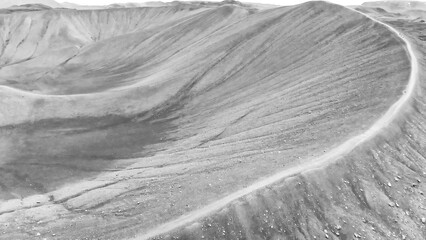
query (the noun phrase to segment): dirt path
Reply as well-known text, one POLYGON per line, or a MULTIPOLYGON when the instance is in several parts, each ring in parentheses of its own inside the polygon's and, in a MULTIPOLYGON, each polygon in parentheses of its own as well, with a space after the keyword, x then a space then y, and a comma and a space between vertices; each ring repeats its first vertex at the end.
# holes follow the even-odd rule
POLYGON ((321 156, 316 158, 309 159, 302 165, 290 168, 259 181, 224 198, 209 204, 202 208, 182 216, 174 220, 159 226, 146 233, 138 235, 132 239, 148 239, 166 233, 175 229, 189 224, 212 213, 221 209, 232 202, 242 197, 296 174, 322 167, 327 164, 336 160, 352 151, 358 146, 376 136, 380 131, 388 126, 398 115, 400 111, 409 100, 413 94, 418 78, 418 62, 411 44, 400 32, 388 25, 370 17, 363 13, 356 11, 372 20, 385 26, 400 37, 405 42, 411 62, 411 69, 409 82, 406 88, 404 95, 388 109, 388 111, 365 132, 352 138, 321 156))

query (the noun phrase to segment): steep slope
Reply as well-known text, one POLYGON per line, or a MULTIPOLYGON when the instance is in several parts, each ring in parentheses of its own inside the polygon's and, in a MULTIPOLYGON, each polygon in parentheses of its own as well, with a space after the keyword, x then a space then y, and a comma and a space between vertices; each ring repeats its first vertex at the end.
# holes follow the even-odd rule
MULTIPOLYGON (((247 15, 247 11, 239 8, 225 7, 211 10, 207 9, 208 13, 202 14, 196 14, 206 9, 195 10, 187 6, 177 6, 175 7, 110 10, 100 11, 97 19, 90 19, 93 14, 87 11, 78 12, 86 19, 71 19, 65 21, 79 23, 87 21, 96 23, 87 29, 86 33, 77 33, 70 31, 83 28, 81 27, 72 28, 68 23, 67 28, 71 30, 65 31, 66 43, 60 45, 61 49, 43 54, 38 58, 33 55, 26 61, 20 64, 9 64, 1 69, 0 76, 15 83, 10 86, 25 86, 26 90, 38 90, 39 92, 59 94, 75 94, 106 90, 113 87, 128 85, 130 81, 137 82, 142 77, 149 73, 146 69, 159 61, 163 62, 177 51, 186 47, 207 36, 218 29, 247 15), (59 52, 63 56, 60 62, 51 62, 53 66, 42 60, 49 59, 58 59, 53 57, 59 52), (75 46, 67 49, 63 50, 66 44, 75 46), (78 80, 82 78, 87 79, 84 83, 78 80), (200 20, 209 18, 209 22, 200 20), (121 83, 115 80, 119 76, 121 83), (65 51, 69 56, 63 55, 65 51), (181 34, 176 30, 181 29, 181 34)), ((28 50, 23 47, 13 51, 15 55, 10 57, 16 59, 20 49, 24 51, 28 50)), ((52 26, 47 28, 56 33, 59 27, 52 26)), ((38 44, 33 44, 34 48, 40 49, 38 44)), ((8 59, 8 55, 5 50, 4 59, 8 59)), ((40 39, 52 39, 48 36, 40 39)), ((63 33, 55 37, 63 37, 63 33)), ((12 61, 19 61, 22 57, 12 61)), ((49 52, 53 48, 49 46, 49 52)), ((46 18, 42 14, 41 18, 46 18)), ((55 25, 59 22, 55 21, 55 25)))
MULTIPOLYGON (((424 29, 423 24, 409 21, 404 17, 391 19, 387 16, 373 15, 380 20, 392 26, 403 33, 413 47, 415 57, 419 63, 420 70, 414 92, 399 113, 398 118, 383 129, 379 135, 359 146, 355 150, 331 163, 298 173, 282 181, 232 202, 220 210, 183 227, 177 228, 153 239, 208 239, 212 238, 231 239, 425 239, 426 200, 425 191, 426 170, 425 133, 424 129, 426 121, 425 117, 425 43, 417 37, 424 29)), ((137 239, 145 239, 143 235, 137 235, 137 239)))
MULTIPOLYGON (((168 7, 157 9, 148 8, 121 10, 105 10, 97 12, 91 11, 78 11, 66 10, 46 11, 34 13, 32 12, 1 16, 2 27, 1 32, 1 64, 3 68, 9 65, 13 65, 30 60, 40 56, 48 58, 53 52, 70 48, 74 48, 78 49, 95 42, 130 33, 137 31, 141 29, 147 31, 152 28, 161 26, 197 12, 198 11, 191 11, 190 7, 178 7, 168 7)), ((57 66, 63 62, 58 62, 57 66)), ((34 62, 38 61, 36 58, 34 62)))
MULTIPOLYGON (((82 34, 87 42, 69 60, 61 60, 44 50, 34 59, 51 58, 58 63, 45 64, 37 70, 32 62, 15 54, 3 55, 2 60, 16 63, 3 66, 1 76, 9 78, 1 89, 1 150, 3 154, 0 177, 1 187, 0 222, 8 222, 7 229, 0 225, 4 238, 27 238, 36 236, 69 239, 79 238, 110 239, 129 237, 206 205, 276 172, 292 168, 326 153, 346 140, 364 132, 403 95, 410 72, 410 63, 402 40, 387 28, 359 14, 339 6, 321 2, 314 2, 291 7, 285 7, 254 13, 245 7, 229 5, 212 8, 185 9, 162 18, 165 8, 90 11, 90 18, 80 17, 87 12, 54 10, 50 14, 79 20, 78 29, 106 29, 100 40, 92 41, 89 34, 82 34), (112 15, 116 11, 125 16, 135 14, 143 20, 145 15, 158 13, 159 20, 140 27, 115 29, 110 26, 124 26, 119 24, 102 25, 90 20, 112 15)), ((5 16, 5 22, 23 22, 42 18, 46 12, 5 16)), ((73 46, 68 37, 52 34, 59 44, 73 46)), ((224 229, 221 225, 210 230, 215 237, 224 229)), ((17 32, 29 33, 28 27, 17 32)), ((191 232, 196 240, 201 235, 191 232)))
POLYGON ((146 234, 138 234, 135 239, 145 239, 156 236, 152 239, 209 239, 213 238, 228 239, 424 239, 426 235, 425 228, 425 212, 424 180, 426 179, 423 135, 424 115, 424 59, 424 43, 416 37, 423 29, 422 24, 405 20, 405 15, 400 19, 391 19, 386 15, 375 15, 377 18, 395 31, 400 31, 399 35, 405 40, 411 56, 412 68, 407 93, 396 102, 383 117, 394 116, 392 120, 378 128, 381 119, 370 129, 378 134, 358 145, 354 146, 354 150, 342 155, 325 154, 309 166, 296 166, 232 194, 205 207, 160 226, 146 234), (267 187, 257 188, 265 182, 269 183, 267 187))

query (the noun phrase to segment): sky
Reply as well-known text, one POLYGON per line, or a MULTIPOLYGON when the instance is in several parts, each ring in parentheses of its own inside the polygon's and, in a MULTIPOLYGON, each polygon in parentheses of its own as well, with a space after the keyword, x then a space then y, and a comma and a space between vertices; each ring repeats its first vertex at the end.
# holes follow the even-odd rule
MULTIPOLYGON (((156 0, 63 0, 57 2, 70 2, 83 5, 105 5, 113 3, 139 2, 154 1, 158 1, 156 0)), ((292 5, 302 3, 302 2, 306 2, 306 0, 241 0, 241 2, 250 2, 263 3, 279 5, 292 5)), ((364 2, 369 1, 367 0, 329 0, 327 1, 332 2, 343 5, 358 5, 364 2)), ((212 1, 218 1, 216 0, 209 0, 212 1)), ((167 0, 164 2, 168 2, 167 0)))

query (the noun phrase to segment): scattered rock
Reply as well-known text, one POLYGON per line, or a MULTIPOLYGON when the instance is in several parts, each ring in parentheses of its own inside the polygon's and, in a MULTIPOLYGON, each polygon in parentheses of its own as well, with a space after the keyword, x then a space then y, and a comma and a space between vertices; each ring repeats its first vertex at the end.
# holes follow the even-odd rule
POLYGON ((357 238, 361 238, 361 236, 359 234, 355 233, 354 232, 354 237, 357 238))
POLYGON ((426 224, 426 218, 424 217, 422 217, 421 220, 422 223, 425 224, 426 224))
POLYGON ((391 207, 395 207, 395 203, 394 202, 390 202, 387 204, 391 207))
POLYGON ((342 226, 341 225, 337 225, 336 228, 337 230, 341 230, 342 226))
POLYGON ((390 187, 392 187, 392 184, 389 182, 386 184, 390 187))

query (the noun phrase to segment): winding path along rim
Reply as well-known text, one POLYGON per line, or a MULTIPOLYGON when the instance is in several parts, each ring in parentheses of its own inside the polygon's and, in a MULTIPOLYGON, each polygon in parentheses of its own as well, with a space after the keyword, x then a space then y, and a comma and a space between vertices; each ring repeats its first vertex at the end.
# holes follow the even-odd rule
POLYGON ((358 146, 376 136, 380 131, 388 126, 397 116, 401 109, 409 100, 412 96, 418 79, 418 69, 419 65, 411 44, 402 34, 392 27, 365 14, 356 10, 348 8, 349 10, 354 11, 367 17, 373 21, 383 25, 396 34, 405 42, 411 63, 411 69, 409 81, 405 91, 401 98, 391 106, 383 116, 379 119, 365 132, 352 138, 335 148, 316 158, 310 159, 305 163, 301 165, 284 170, 257 182, 247 187, 237 191, 221 199, 211 203, 197 210, 188 213, 174 220, 158 226, 146 233, 138 235, 130 239, 139 239, 137 240, 149 239, 169 232, 178 228, 183 227, 212 213, 220 210, 232 202, 247 195, 284 179, 300 173, 322 167, 326 164, 332 162, 349 153, 358 146))

